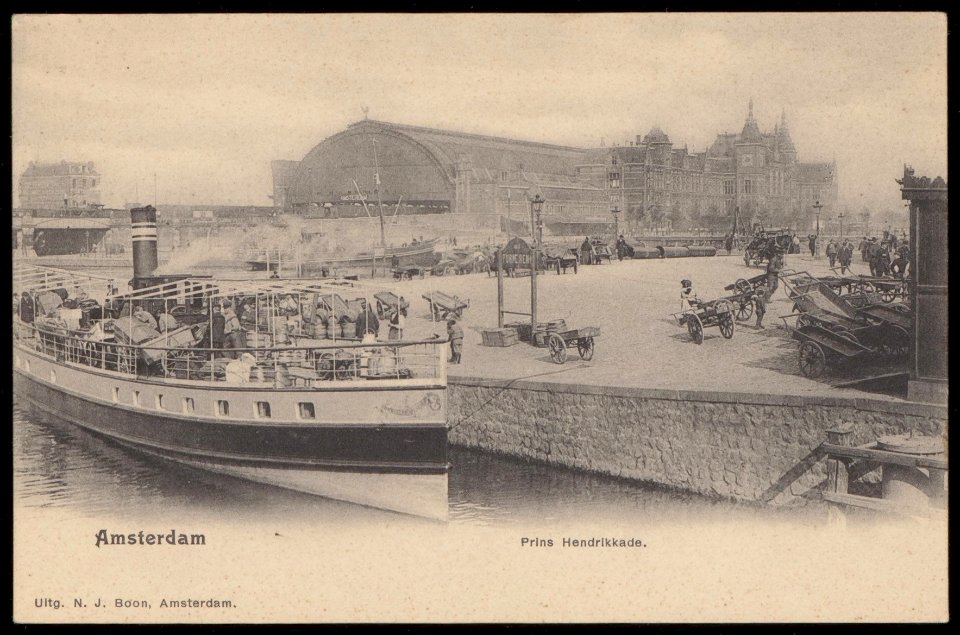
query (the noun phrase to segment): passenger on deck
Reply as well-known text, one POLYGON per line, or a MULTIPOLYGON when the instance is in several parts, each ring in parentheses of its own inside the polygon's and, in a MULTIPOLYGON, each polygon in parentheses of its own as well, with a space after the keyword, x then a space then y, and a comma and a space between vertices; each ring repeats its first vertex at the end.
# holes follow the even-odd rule
POLYGON ((355 322, 356 328, 356 332, 359 337, 363 338, 365 334, 370 333, 374 335, 374 339, 378 336, 380 324, 376 315, 368 303, 358 316, 355 322))
POLYGON ((136 320, 148 326, 154 330, 158 330, 158 325, 156 319, 141 306, 137 306, 132 316, 136 320))
MULTIPOLYGON (((256 358, 250 353, 243 353, 239 359, 234 359, 226 365, 225 372, 225 379, 227 383, 237 384, 250 382, 251 371, 256 368, 256 358)), ((258 381, 262 381, 262 371, 258 368, 259 374, 258 381)))
MULTIPOLYGON (((237 317, 232 307, 232 303, 228 300, 224 300, 222 304, 222 310, 224 319, 223 344, 223 349, 239 349, 246 348, 246 343, 245 334, 237 317)), ((228 352, 226 356, 235 359, 236 353, 228 352)))

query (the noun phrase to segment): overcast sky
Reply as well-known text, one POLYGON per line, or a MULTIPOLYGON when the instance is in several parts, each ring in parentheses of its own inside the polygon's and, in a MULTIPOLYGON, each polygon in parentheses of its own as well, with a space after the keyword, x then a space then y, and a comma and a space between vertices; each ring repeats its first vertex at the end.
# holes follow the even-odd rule
POLYGON ((896 182, 906 161, 920 174, 946 176, 947 121, 946 16, 939 14, 630 14, 600 15, 68 16, 16 16, 12 23, 13 187, 29 161, 92 160, 103 176, 103 201, 110 206, 153 201, 155 173, 160 203, 270 204, 272 158, 300 159, 318 142, 362 117, 364 105, 373 119, 586 147, 626 141, 658 124, 676 145, 702 152, 718 132, 741 130, 751 96, 761 129, 772 129, 784 109, 801 161, 837 160, 842 203, 890 209, 902 207, 896 182))

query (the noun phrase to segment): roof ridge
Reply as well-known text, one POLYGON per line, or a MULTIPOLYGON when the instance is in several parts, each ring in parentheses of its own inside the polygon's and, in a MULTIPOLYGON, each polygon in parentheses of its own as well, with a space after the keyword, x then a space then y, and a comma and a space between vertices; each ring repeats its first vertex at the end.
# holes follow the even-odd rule
POLYGON ((502 142, 577 152, 584 152, 588 150, 585 148, 518 139, 458 131, 446 129, 411 125, 371 119, 363 119, 348 125, 348 129, 363 124, 375 124, 403 130, 428 133, 454 135, 473 139, 502 142))

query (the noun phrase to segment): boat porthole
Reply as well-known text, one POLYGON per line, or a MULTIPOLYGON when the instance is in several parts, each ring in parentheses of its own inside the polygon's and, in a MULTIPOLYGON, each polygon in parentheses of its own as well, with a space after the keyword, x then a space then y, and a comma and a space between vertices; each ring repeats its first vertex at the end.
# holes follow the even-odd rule
POLYGON ((114 403, 118 403, 119 399, 119 387, 114 387, 112 391, 112 400, 114 403))
POLYGON ((134 406, 139 406, 141 405, 140 398, 140 392, 138 391, 133 391, 132 396, 132 402, 134 406))
POLYGON ((189 414, 194 413, 195 409, 194 399, 190 397, 183 397, 182 408, 183 412, 189 414))

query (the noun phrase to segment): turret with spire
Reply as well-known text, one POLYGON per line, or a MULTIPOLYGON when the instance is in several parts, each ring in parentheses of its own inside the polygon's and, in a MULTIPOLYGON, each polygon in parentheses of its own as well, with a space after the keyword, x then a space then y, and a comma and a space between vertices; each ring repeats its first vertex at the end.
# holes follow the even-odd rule
POLYGON ((776 132, 776 138, 779 152, 784 162, 791 163, 797 162, 797 153, 790 136, 789 130, 786 119, 785 109, 782 111, 780 124, 776 132))
POLYGON ((762 142, 762 136, 753 113, 753 101, 751 97, 749 104, 749 108, 748 115, 741 133, 740 143, 758 143, 762 142))

